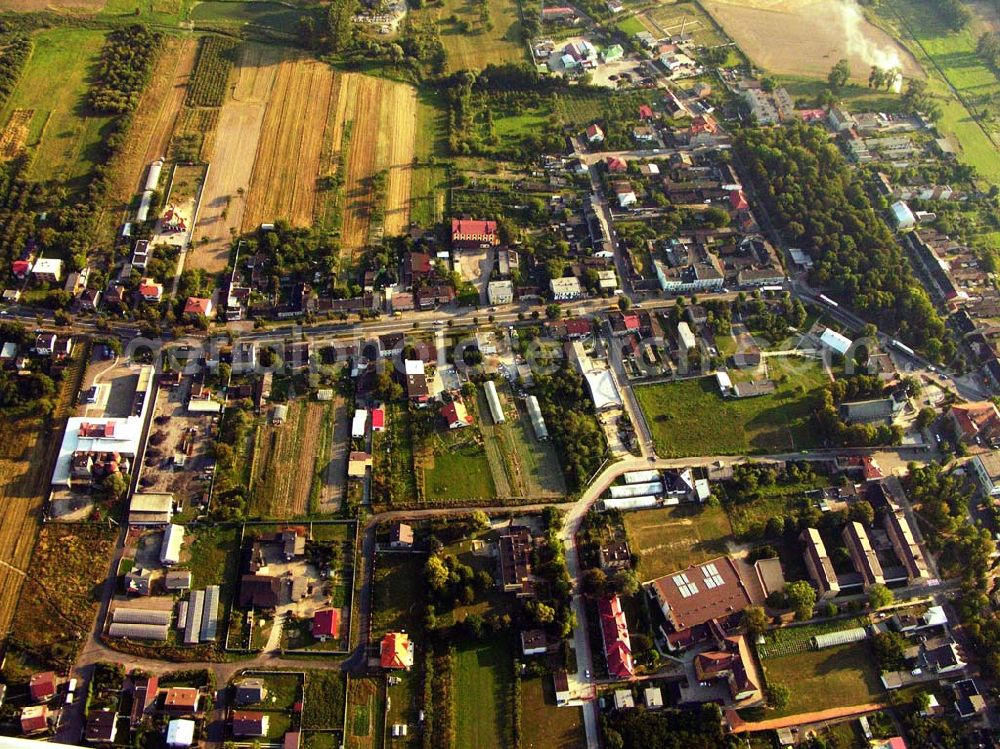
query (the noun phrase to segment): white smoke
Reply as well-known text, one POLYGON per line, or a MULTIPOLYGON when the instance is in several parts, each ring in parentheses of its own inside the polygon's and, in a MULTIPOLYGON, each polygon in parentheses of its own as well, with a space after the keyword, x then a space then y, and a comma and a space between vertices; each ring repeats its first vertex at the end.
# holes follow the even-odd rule
POLYGON ((875 66, 883 70, 892 70, 899 71, 892 87, 897 93, 901 90, 903 62, 896 48, 879 46, 865 31, 869 24, 855 0, 838 0, 833 5, 837 17, 843 30, 847 44, 847 52, 849 56, 860 58, 869 66, 875 66))

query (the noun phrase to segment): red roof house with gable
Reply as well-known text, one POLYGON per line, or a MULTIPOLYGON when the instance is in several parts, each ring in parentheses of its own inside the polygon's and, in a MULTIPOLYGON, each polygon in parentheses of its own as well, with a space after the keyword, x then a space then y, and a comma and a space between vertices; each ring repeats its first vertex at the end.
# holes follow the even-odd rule
POLYGON ((213 309, 213 304, 210 298, 189 297, 186 302, 183 312, 185 316, 210 316, 213 309))
POLYGON ((749 204, 743 190, 736 190, 731 192, 730 193, 730 205, 733 210, 740 211, 744 211, 749 210, 749 204))
POLYGON ((639 106, 638 110, 640 119, 644 120, 653 119, 655 114, 649 105, 644 104, 639 106))
POLYGON ((385 635, 380 644, 380 661, 382 668, 391 669, 410 669, 414 661, 414 645, 406 633, 396 632, 390 632, 385 635))
POLYGON ((609 674, 613 677, 619 679, 632 679, 635 674, 628 628, 625 615, 618 595, 601 598, 598 602, 598 613, 609 674))
POLYGON ((312 633, 313 637, 321 641, 325 641, 329 638, 339 638, 340 617, 338 609, 330 608, 315 611, 312 623, 312 633))
POLYGON ((31 697, 34 702, 45 702, 52 698, 56 693, 56 676, 53 671, 35 673, 30 677, 29 684, 29 689, 31 697))

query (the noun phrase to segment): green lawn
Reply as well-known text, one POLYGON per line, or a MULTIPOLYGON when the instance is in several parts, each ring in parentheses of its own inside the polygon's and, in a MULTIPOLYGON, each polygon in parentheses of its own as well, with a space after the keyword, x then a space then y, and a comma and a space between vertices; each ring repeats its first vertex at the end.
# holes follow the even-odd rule
POLYGON ((632 552, 641 555, 637 572, 641 580, 647 581, 686 567, 692 564, 697 564, 726 553, 725 539, 731 535, 730 522, 724 510, 718 506, 683 505, 674 507, 625 513, 623 517, 632 552))
POLYGON ((804 495, 808 491, 828 486, 830 481, 818 475, 813 480, 797 484, 777 484, 759 487, 754 498, 745 502, 743 497, 737 497, 738 501, 726 502, 734 534, 738 536, 759 537, 764 533, 764 527, 769 518, 783 516, 792 506, 799 506, 807 501, 804 495))
POLYGON ((789 704, 782 710, 768 711, 767 718, 774 718, 801 713, 882 701, 886 697, 870 647, 866 642, 762 660, 768 685, 782 684, 790 688, 789 704))
POLYGON ((258 0, 250 2, 234 2, 230 0, 208 0, 203 2, 198 2, 191 13, 191 19, 196 22, 243 25, 252 24, 271 28, 288 33, 293 33, 297 26, 298 20, 303 16, 318 15, 307 8, 290 7, 281 3, 258 0))
POLYGON ((517 0, 486 0, 489 17, 488 23, 484 23, 481 17, 481 5, 463 0, 442 0, 440 4, 431 5, 425 3, 423 8, 410 14, 418 25, 431 23, 436 26, 445 51, 448 72, 460 70, 480 70, 490 64, 501 64, 511 62, 526 62, 527 50, 523 42, 517 0))
POLYGON ((193 0, 108 0, 100 15, 111 17, 127 17, 130 23, 143 22, 176 26, 179 20, 188 18, 193 0))
POLYGON ((423 466, 424 496, 425 501, 485 498, 494 498, 495 488, 486 455, 477 429, 473 426, 447 433, 439 432, 432 438, 434 442, 434 454, 431 464, 423 466))
POLYGON ((616 24, 618 29, 630 36, 646 31, 646 27, 641 23, 637 17, 633 16, 622 20, 616 24))
POLYGON ((456 746, 480 749, 501 748, 511 746, 511 714, 513 663, 513 649, 510 640, 499 636, 491 642, 464 644, 456 649, 454 668, 454 692, 456 700, 456 746))
POLYGON ((550 675, 538 678, 524 679, 521 686, 521 719, 522 733, 521 746, 525 749, 575 749, 585 744, 581 708, 557 707, 555 703, 554 687, 550 675))
POLYGON ((41 180, 52 179, 78 187, 83 187, 85 180, 102 158, 103 144, 111 118, 86 115, 84 111, 87 90, 105 39, 104 32, 92 29, 58 28, 39 32, 34 35, 34 49, 21 78, 0 114, 0 120, 5 126, 15 109, 33 110, 26 145, 34 149, 34 156, 28 177, 41 180))
POLYGON ((513 114, 495 116, 493 120, 494 133, 500 138, 513 138, 520 139, 540 131, 546 128, 550 115, 544 108, 536 108, 513 114))
POLYGON ((411 184, 411 221, 418 225, 427 227, 442 220, 445 213, 447 192, 447 174, 444 166, 436 162, 440 157, 447 156, 447 121, 446 104, 438 93, 422 88, 418 93, 417 124, 414 155, 420 165, 414 169, 411 184), (428 163, 433 159, 435 164, 428 163))
POLYGON ((423 614, 423 601, 422 594, 424 582, 423 569, 427 556, 420 554, 390 552, 376 555, 374 566, 374 596, 372 616, 372 639, 379 638, 388 631, 404 630, 411 633, 419 628, 423 614))
POLYGON ((239 526, 203 527, 188 533, 184 544, 190 544, 190 558, 186 566, 192 571, 192 589, 201 589, 208 585, 223 585, 232 584, 239 561, 239 526))
POLYGON ((536 439, 530 417, 526 411, 518 408, 518 419, 508 422, 508 431, 512 436, 521 467, 532 493, 548 495, 555 494, 561 495, 566 493, 565 481, 554 446, 551 441, 540 441, 536 439))
POLYGON ((810 448, 818 446, 817 435, 811 422, 818 390, 825 380, 819 365, 811 360, 772 358, 769 362, 770 375, 779 387, 774 394, 744 399, 723 399, 719 394, 715 378, 711 376, 677 382, 638 386, 634 391, 651 430, 657 454, 662 457, 679 457, 695 455, 731 455, 778 452, 810 448))

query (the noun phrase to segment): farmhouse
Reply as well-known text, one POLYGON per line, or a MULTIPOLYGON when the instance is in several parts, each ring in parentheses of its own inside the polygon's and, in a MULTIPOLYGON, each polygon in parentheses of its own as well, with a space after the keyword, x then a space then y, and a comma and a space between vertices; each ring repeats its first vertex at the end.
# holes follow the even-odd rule
POLYGON ((499 245, 500 241, 496 221, 466 219, 452 219, 451 242, 453 248, 462 249, 476 249, 499 245))
POLYGON ((267 734, 269 722, 269 716, 262 712, 256 711, 245 711, 237 710, 232 712, 231 729, 234 737, 263 737, 267 734))
POLYGON ((388 632, 380 642, 380 659, 381 667, 385 669, 402 669, 409 670, 414 664, 414 644, 409 638, 408 634, 400 632, 388 632))
POLYGON ((391 527, 389 532, 390 542, 390 547, 396 549, 407 549, 412 548, 414 541, 414 536, 412 527, 404 523, 394 523, 391 527))
POLYGON ((186 301, 183 311, 184 316, 188 318, 206 317, 210 317, 214 308, 212 300, 209 298, 189 297, 186 301))
POLYGON ((50 671, 33 674, 29 680, 29 691, 32 701, 37 702, 46 702, 56 695, 56 677, 55 673, 50 671))
POLYGON ((629 632, 625 615, 618 594, 599 599, 597 606, 604 648, 609 674, 615 679, 632 679, 635 675, 629 632))
POLYGON ((407 397, 410 402, 419 405, 424 405, 428 402, 429 392, 425 371, 424 363, 419 360, 408 360, 404 360, 404 373, 407 397))
POLYGON ((165 711, 174 714, 189 714, 197 712, 200 699, 200 694, 198 688, 188 687, 173 687, 167 689, 165 693, 163 705, 165 711))
POLYGON ((704 651, 695 656, 695 673, 700 681, 707 682, 722 680, 726 682, 732 700, 744 707, 762 701, 762 695, 759 676, 744 635, 739 635, 716 639, 716 649, 704 651))
POLYGON ((590 143, 600 143, 604 141, 605 137, 604 131, 602 129, 598 124, 594 123, 587 127, 586 132, 586 137, 590 143))

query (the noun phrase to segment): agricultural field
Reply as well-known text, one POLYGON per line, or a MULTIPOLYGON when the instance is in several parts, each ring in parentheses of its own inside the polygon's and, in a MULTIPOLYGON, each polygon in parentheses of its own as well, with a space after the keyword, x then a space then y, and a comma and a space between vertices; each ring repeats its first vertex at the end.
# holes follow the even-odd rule
POLYGON ((97 611, 102 581, 106 578, 118 530, 103 524, 83 525, 50 523, 42 528, 30 562, 32 595, 20 598, 10 634, 29 658, 43 664, 65 667, 74 660, 76 647, 82 641, 80 637, 90 629, 97 611))
POLYGON ((585 743, 582 708, 556 707, 554 688, 551 678, 545 677, 522 679, 521 692, 521 706, 522 746, 537 749, 575 749, 585 743))
POLYGON ((104 32, 89 29, 57 28, 39 32, 34 35, 34 49, 19 81, 0 113, 0 123, 7 125, 16 110, 31 110, 32 114, 23 145, 34 152, 28 178, 41 180, 52 179, 65 183, 70 189, 82 188, 87 177, 101 158, 103 130, 112 118, 104 116, 91 116, 85 113, 85 100, 91 71, 97 64, 105 37, 104 32))
POLYGON ((729 520, 724 510, 718 506, 688 504, 674 507, 624 513, 623 518, 631 550, 640 556, 637 574, 641 580, 647 581, 727 553, 726 539, 732 534, 729 520))
POLYGON ((790 700, 785 708, 768 712, 768 719, 833 708, 876 703, 884 700, 887 695, 881 683, 873 654, 867 642, 816 650, 809 650, 793 655, 761 659, 768 685, 782 684, 790 688, 790 700))
POLYGON ((333 151, 342 151, 342 135, 350 122, 350 140, 345 158, 346 170, 343 191, 344 196, 341 243, 348 265, 355 251, 368 244, 371 236, 373 214, 380 211, 384 217, 383 227, 385 234, 398 234, 409 225, 410 200, 417 118, 417 90, 411 86, 368 76, 349 74, 344 76, 339 86, 336 107, 331 107, 331 114, 336 113, 330 136, 333 151), (372 187, 373 179, 380 173, 385 173, 385 185, 380 207, 374 204, 372 187))
POLYGON ((327 404, 298 400, 288 403, 287 419, 280 426, 268 422, 258 426, 253 451, 249 506, 250 516, 288 518, 306 515, 308 510, 311 491, 318 464, 321 468, 326 462, 317 458, 321 431, 327 404))
POLYGON ((234 2, 230 0, 208 0, 196 4, 190 14, 192 21, 220 25, 230 24, 238 28, 249 24, 265 27, 287 33, 294 33, 300 18, 309 14, 308 8, 261 0, 255 0, 251 2, 234 2))
POLYGON ((347 697, 348 704, 345 731, 345 744, 348 749, 377 749, 383 746, 383 718, 385 710, 385 688, 383 679, 376 677, 358 677, 350 676, 348 680, 347 697))
POLYGON ((959 158, 993 183, 1000 183, 1000 154, 996 145, 1000 134, 996 124, 1000 119, 997 103, 1000 92, 1000 81, 995 72, 976 54, 977 40, 985 30, 998 31, 997 17, 982 4, 970 4, 969 8, 974 12, 973 21, 959 32, 949 31, 931 2, 920 0, 891 0, 880 9, 880 14, 897 32, 900 39, 906 44, 928 72, 928 92, 934 95, 941 109, 939 128, 945 133, 951 134, 961 148, 959 158), (985 114, 992 135, 986 133, 967 107, 985 114), (963 101, 956 97, 952 86, 963 101))
POLYGON ((22 13, 52 11, 71 13, 93 13, 103 8, 108 0, 1 0, 0 5, 0 10, 22 13))
POLYGON ((854 15, 836 0, 701 0, 705 9, 755 64, 771 73, 797 75, 825 78, 832 66, 841 58, 848 58, 854 78, 866 81, 872 63, 900 67, 906 77, 924 76, 916 60, 887 33, 858 15, 854 15))
POLYGON ((197 45, 192 38, 167 37, 150 81, 141 98, 127 139, 115 158, 111 197, 119 202, 128 202, 145 179, 147 166, 152 162, 167 155, 170 142, 182 109, 195 60, 197 45))
POLYGON ((430 159, 447 155, 447 116, 444 103, 435 94, 424 89, 418 93, 417 110, 417 124, 414 150, 415 164, 411 181, 410 218, 416 225, 429 226, 442 220, 445 213, 447 178, 445 168, 438 163, 431 164, 430 159))
POLYGON ((190 107, 221 107, 225 101, 228 88, 229 75, 237 56, 239 45, 236 41, 225 37, 209 36, 203 38, 197 52, 197 59, 192 82, 186 91, 185 104, 190 107))
MULTIPOLYGON (((187 267, 215 273, 225 269, 229 260, 230 230, 239 231, 243 225, 246 191, 250 183, 265 113, 279 64, 285 55, 281 50, 263 44, 245 43, 240 47, 231 77, 233 84, 232 95, 226 99, 220 111, 210 170, 205 185, 199 219, 194 234, 194 243, 187 255, 187 267)), ((194 91, 200 85, 196 74, 192 86, 194 91)))
POLYGON ((498 65, 509 62, 524 62, 527 58, 527 49, 523 42, 517 0, 486 0, 489 16, 489 24, 483 22, 479 3, 470 3, 463 0, 444 0, 441 4, 418 13, 416 17, 431 20, 436 24, 445 52, 448 71, 464 70, 480 70, 490 64, 498 65))
POLYGON ((335 78, 330 66, 313 60, 289 58, 279 64, 262 126, 262 135, 255 158, 243 222, 243 231, 249 231, 263 223, 272 223, 278 219, 286 219, 294 226, 310 226, 314 218, 317 178, 324 132, 334 89, 335 78))
POLYGON ((497 389, 507 420, 504 424, 494 425, 483 389, 477 388, 477 409, 480 417, 479 426, 497 497, 554 497, 564 494, 566 490, 554 445, 549 442, 541 442, 535 438, 529 415, 513 399, 508 387, 502 386, 497 389))
POLYGON ((499 637, 487 642, 464 643, 455 647, 453 687, 456 702, 456 746, 499 749, 511 745, 513 658, 513 646, 508 638, 499 637))
POLYGON ((651 430, 656 452, 662 456, 678 457, 697 455, 732 455, 800 450, 817 446, 817 436, 811 422, 819 389, 826 380, 819 364, 805 359, 788 360, 775 357, 768 360, 770 376, 777 384, 776 393, 752 398, 724 400, 719 394, 715 378, 710 376, 670 383, 638 386, 634 391, 651 430), (710 421, 703 418, 707 412, 717 416, 710 421))

